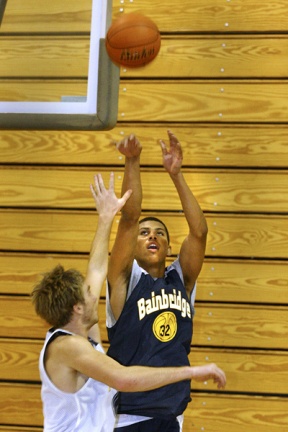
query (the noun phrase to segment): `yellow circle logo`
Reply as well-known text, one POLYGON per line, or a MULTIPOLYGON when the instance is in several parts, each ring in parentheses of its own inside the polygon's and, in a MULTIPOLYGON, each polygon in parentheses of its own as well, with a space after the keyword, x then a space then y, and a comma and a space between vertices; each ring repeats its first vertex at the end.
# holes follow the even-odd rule
POLYGON ((172 312, 163 312, 155 318, 153 325, 153 332, 156 338, 160 340, 162 342, 167 342, 173 339, 175 336, 177 332, 177 320, 175 314, 172 312))

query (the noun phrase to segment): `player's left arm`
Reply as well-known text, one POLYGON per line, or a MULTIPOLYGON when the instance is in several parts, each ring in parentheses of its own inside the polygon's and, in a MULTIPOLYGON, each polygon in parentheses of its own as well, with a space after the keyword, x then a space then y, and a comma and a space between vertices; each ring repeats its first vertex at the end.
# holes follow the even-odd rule
POLYGON ((168 132, 170 146, 168 149, 164 141, 160 140, 163 158, 163 166, 169 174, 177 190, 182 206, 183 211, 189 227, 189 233, 182 243, 179 256, 179 259, 183 274, 187 294, 190 295, 192 291, 203 264, 205 253, 206 244, 208 229, 206 220, 202 210, 197 200, 187 184, 182 172, 181 171, 183 157, 181 145, 174 134, 170 130, 168 132))
POLYGON ((107 275, 108 263, 108 253, 109 241, 112 224, 114 217, 126 203, 132 192, 132 190, 126 191, 121 198, 117 198, 114 192, 114 176, 112 172, 110 176, 109 188, 107 190, 100 174, 96 175, 94 179, 95 181, 94 185, 90 185, 91 192, 94 199, 96 208, 98 213, 98 222, 96 232, 93 239, 91 247, 85 280, 85 284, 89 285, 92 294, 99 300, 101 290, 107 275))

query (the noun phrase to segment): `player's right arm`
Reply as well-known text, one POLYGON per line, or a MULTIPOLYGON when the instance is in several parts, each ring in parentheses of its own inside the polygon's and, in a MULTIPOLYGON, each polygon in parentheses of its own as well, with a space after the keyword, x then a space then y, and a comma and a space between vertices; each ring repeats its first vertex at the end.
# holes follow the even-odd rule
POLYGON ((116 320, 119 318, 126 301, 127 291, 133 263, 137 241, 138 231, 138 224, 141 213, 142 195, 142 189, 140 173, 140 156, 142 148, 138 139, 132 134, 122 140, 116 145, 118 149, 125 157, 125 165, 124 176, 122 184, 122 192, 132 188, 133 193, 122 209, 115 242, 112 249, 108 269, 108 274, 107 278, 108 282, 110 303, 113 314, 116 320))
MULTIPOLYGON (((73 371, 73 370, 99 381, 119 391, 126 392, 148 391, 183 380, 193 380, 201 382, 212 379, 219 389, 224 388, 226 383, 225 373, 216 365, 212 363, 201 366, 163 367, 128 366, 123 366, 108 356, 94 349, 86 339, 80 336, 64 336, 58 345, 57 350, 58 363, 73 371)), ((74 384, 77 385, 77 380, 74 384)))

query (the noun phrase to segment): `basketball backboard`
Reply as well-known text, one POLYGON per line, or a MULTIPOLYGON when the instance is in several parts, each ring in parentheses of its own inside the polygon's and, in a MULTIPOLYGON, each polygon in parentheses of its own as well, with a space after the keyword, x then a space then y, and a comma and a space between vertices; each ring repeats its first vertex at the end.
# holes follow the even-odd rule
POLYGON ((112 7, 112 0, 21 0, 9 0, 2 3, 3 15, 0 31, 0 43, 2 47, 0 54, 0 129, 92 130, 112 129, 117 123, 119 79, 119 67, 112 63, 106 52, 105 45, 106 32, 111 23, 112 7), (78 62, 82 69, 78 69, 78 62), (70 20, 73 26, 69 27, 70 20))
POLYGON ((7 1, 8 0, 0 0, 0 26, 4 15, 4 14, 7 1))

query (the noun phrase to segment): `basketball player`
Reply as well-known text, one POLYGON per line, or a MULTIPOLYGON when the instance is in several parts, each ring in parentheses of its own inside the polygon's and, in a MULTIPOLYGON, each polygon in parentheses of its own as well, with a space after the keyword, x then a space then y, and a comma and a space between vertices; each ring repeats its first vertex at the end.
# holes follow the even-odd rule
POLYGON ((89 337, 94 333, 93 328, 98 321, 98 303, 102 286, 107 275, 109 237, 113 218, 129 198, 132 190, 127 190, 120 200, 114 195, 114 179, 111 173, 109 189, 107 191, 100 175, 95 176, 95 187, 90 187, 99 214, 97 230, 91 248, 86 277, 84 278, 80 272, 72 269, 65 271, 61 264, 45 275, 40 283, 33 289, 32 299, 37 313, 53 327, 48 333, 41 353, 39 363, 42 386, 41 392, 44 415, 44 432, 112 432, 114 427, 114 414, 112 408, 112 399, 115 394, 113 388, 124 392, 131 391, 135 392, 149 390, 181 380, 194 378, 202 380, 212 378, 222 387, 225 383, 225 378, 214 364, 210 365, 205 369, 189 367, 177 368, 152 368, 137 366, 125 367, 105 355, 102 347, 89 337))
MULTIPOLYGON (((203 263, 206 243, 207 229, 206 220, 198 203, 188 186, 181 171, 182 161, 182 148, 175 135, 168 130, 169 147, 161 140, 163 164, 177 190, 188 225, 188 234, 182 244, 178 258, 166 269, 165 264, 166 257, 171 253, 168 230, 164 223, 156 218, 148 217, 139 221, 141 213, 142 190, 140 175, 140 155, 142 148, 140 142, 133 134, 117 143, 117 148, 125 157, 125 169, 123 183, 123 190, 133 187, 133 195, 123 208, 108 268, 108 280, 109 302, 107 302, 107 325, 110 344, 108 355, 125 365, 139 364, 153 366, 181 366, 189 364, 188 355, 190 351, 196 282, 203 263)), ((183 413, 190 399, 190 384, 188 380, 147 392, 127 393, 120 393, 116 430, 120 432, 164 432, 178 432, 181 428, 183 413)))

